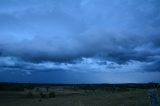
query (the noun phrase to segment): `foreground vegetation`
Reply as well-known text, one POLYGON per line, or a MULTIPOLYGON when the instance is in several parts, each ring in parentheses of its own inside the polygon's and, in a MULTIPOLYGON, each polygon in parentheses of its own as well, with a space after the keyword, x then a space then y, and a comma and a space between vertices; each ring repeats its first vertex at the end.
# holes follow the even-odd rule
POLYGON ((26 84, 0 84, 0 106, 149 106, 149 99, 147 93, 148 89, 152 89, 153 88, 158 90, 158 94, 160 95, 160 91, 159 86, 158 84, 123 84, 115 85, 111 84, 89 85, 56 85, 26 84))

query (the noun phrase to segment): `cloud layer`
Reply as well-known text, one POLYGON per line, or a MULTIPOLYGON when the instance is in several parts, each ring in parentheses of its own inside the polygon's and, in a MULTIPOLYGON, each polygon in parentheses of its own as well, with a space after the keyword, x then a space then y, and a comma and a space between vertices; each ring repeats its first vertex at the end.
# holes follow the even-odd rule
POLYGON ((160 70, 160 35, 160 1, 158 0, 82 0, 75 1, 71 0, 26 0, 0 0, 0 65, 1 71, 8 70, 17 70, 25 72, 29 74, 36 71, 59 71, 57 70, 66 71, 89 72, 93 71, 93 73, 102 72, 159 72, 160 70))

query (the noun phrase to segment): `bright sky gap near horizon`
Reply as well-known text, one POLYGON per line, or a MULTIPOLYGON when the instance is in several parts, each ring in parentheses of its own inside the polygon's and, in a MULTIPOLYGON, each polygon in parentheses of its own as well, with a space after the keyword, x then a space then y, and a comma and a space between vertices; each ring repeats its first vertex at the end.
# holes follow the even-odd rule
POLYGON ((156 82, 160 82, 160 0, 0 0, 0 82, 6 82, 53 83, 133 83, 156 82))

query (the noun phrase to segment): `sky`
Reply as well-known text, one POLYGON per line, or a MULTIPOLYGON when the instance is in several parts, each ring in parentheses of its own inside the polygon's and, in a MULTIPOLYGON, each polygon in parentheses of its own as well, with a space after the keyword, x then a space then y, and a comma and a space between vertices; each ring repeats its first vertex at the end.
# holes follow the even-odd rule
POLYGON ((39 83, 137 83, 160 82, 160 0, 0 0, 0 82, 16 82, 39 83))

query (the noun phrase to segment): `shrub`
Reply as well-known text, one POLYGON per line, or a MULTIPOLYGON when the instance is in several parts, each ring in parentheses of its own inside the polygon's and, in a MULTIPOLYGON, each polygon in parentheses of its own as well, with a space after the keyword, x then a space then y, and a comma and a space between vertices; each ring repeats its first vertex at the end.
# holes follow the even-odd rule
POLYGON ((45 98, 46 96, 44 93, 40 92, 40 96, 41 98, 45 98))
POLYGON ((55 92, 50 92, 49 95, 50 98, 55 98, 56 94, 55 96, 55 92))
POLYGON ((34 97, 33 93, 32 92, 28 92, 27 95, 27 97, 32 98, 30 97, 34 97))

